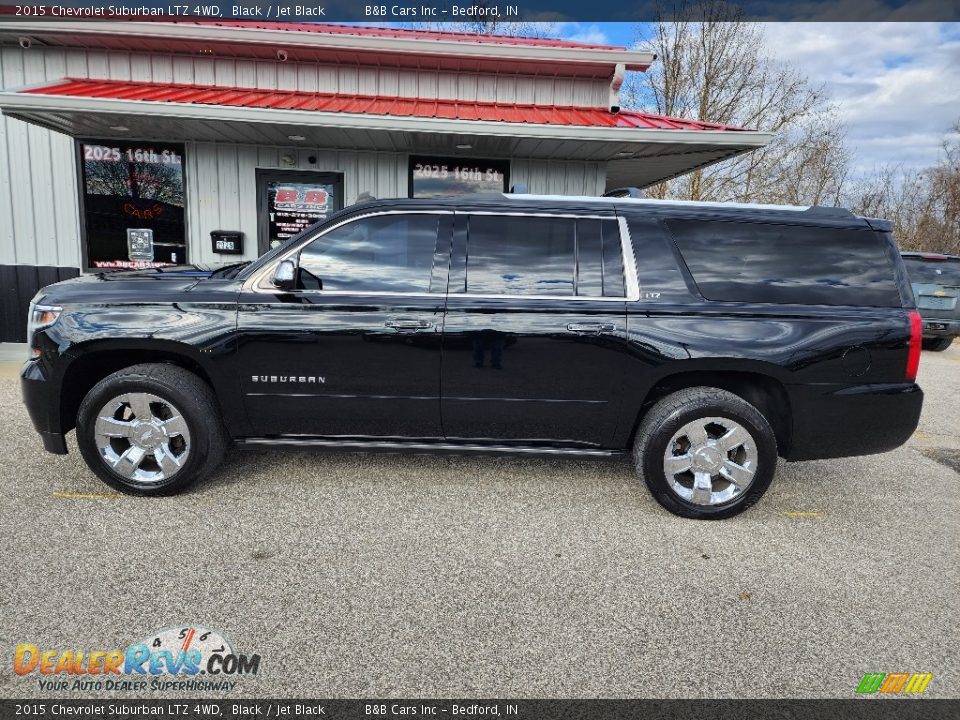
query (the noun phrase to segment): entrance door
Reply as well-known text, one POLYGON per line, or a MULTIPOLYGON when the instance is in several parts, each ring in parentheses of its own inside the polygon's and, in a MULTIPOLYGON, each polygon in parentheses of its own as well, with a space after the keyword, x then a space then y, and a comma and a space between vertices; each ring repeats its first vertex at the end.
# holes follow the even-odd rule
POLYGON ((440 438, 440 350, 452 214, 447 211, 358 215, 325 231, 288 257, 299 261, 298 289, 284 293, 270 284, 273 263, 242 292, 238 316, 240 385, 251 426, 259 436, 296 435, 367 438, 440 438))
POLYGON ((321 221, 334 212, 343 208, 343 178, 342 174, 292 170, 258 170, 256 175, 259 221, 258 251, 261 255, 311 226, 321 221))
POLYGON ((443 339, 442 388, 442 417, 446 438, 488 441, 577 443, 603 447, 613 439, 627 361, 624 265, 617 220, 611 216, 515 216, 477 213, 457 216, 443 339))

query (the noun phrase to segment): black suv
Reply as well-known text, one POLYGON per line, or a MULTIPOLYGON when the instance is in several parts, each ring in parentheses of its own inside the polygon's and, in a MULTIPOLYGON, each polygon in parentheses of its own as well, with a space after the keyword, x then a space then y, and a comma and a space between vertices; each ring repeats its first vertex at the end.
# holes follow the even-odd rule
POLYGON ((947 350, 960 333, 960 256, 931 253, 906 252, 902 254, 923 321, 923 349, 940 352, 947 350))
POLYGON ((29 338, 33 356, 22 369, 23 396, 48 452, 66 453, 65 433, 75 427, 82 456, 97 475, 116 489, 141 494, 174 493, 214 470, 230 443, 378 450, 539 453, 555 456, 613 456, 631 452, 638 472, 661 505, 681 516, 721 519, 755 504, 772 481, 778 457, 799 460, 879 453, 904 444, 917 426, 923 395, 915 380, 920 352, 920 317, 888 223, 832 209, 496 194, 443 200, 379 200, 344 210, 249 264, 210 269, 186 267, 89 275, 44 288, 31 305, 29 338))

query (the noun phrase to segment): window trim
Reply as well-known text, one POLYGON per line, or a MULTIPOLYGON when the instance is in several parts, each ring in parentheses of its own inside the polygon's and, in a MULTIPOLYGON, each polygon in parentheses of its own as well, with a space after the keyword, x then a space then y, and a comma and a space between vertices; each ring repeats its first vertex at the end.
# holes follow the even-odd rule
MULTIPOLYGON (((304 293, 332 296, 392 296, 396 297, 493 299, 577 302, 634 302, 640 299, 636 260, 629 227, 625 217, 611 214, 585 214, 570 212, 530 212, 426 210, 412 208, 400 210, 378 210, 351 216, 300 241, 283 253, 244 283, 243 289, 259 294, 275 294, 279 291, 269 281, 279 264, 297 254, 307 245, 330 232, 346 224, 367 218, 383 215, 410 214, 421 215, 489 215, 523 217, 552 217, 582 219, 614 220, 618 222, 625 283, 625 297, 602 296, 578 296, 495 294, 451 293, 448 287, 444 292, 424 293, 377 291, 362 291, 296 289, 288 292, 297 294, 304 293)), ((448 263, 451 259, 451 250, 448 245, 448 263)))

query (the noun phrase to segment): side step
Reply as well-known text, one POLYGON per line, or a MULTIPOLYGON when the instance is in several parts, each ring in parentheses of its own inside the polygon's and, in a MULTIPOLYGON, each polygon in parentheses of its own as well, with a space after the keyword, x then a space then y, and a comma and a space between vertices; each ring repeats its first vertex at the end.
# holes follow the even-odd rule
POLYGON ((367 452, 399 452, 488 454, 505 455, 559 456, 597 458, 616 458, 625 455, 624 451, 580 447, 491 444, 391 440, 371 440, 303 437, 295 436, 279 436, 277 437, 259 437, 237 438, 236 443, 244 445, 284 446, 306 447, 344 451, 367 452))

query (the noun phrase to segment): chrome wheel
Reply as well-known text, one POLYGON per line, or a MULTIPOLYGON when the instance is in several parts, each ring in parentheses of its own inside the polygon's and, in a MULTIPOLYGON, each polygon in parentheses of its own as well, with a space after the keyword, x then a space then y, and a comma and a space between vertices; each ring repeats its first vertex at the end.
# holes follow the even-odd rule
POLYGON ((98 413, 94 431, 96 446, 102 459, 113 471, 127 479, 147 483, 156 483, 169 479, 182 467, 190 452, 190 432, 184 417, 170 402, 150 393, 137 392, 123 394, 108 401, 98 413))
POLYGON ((706 417, 689 422, 674 434, 664 453, 664 471, 669 487, 680 498, 698 505, 718 505, 734 499, 743 493, 752 483, 757 469, 758 453, 756 444, 750 433, 737 422, 724 417, 706 417))

